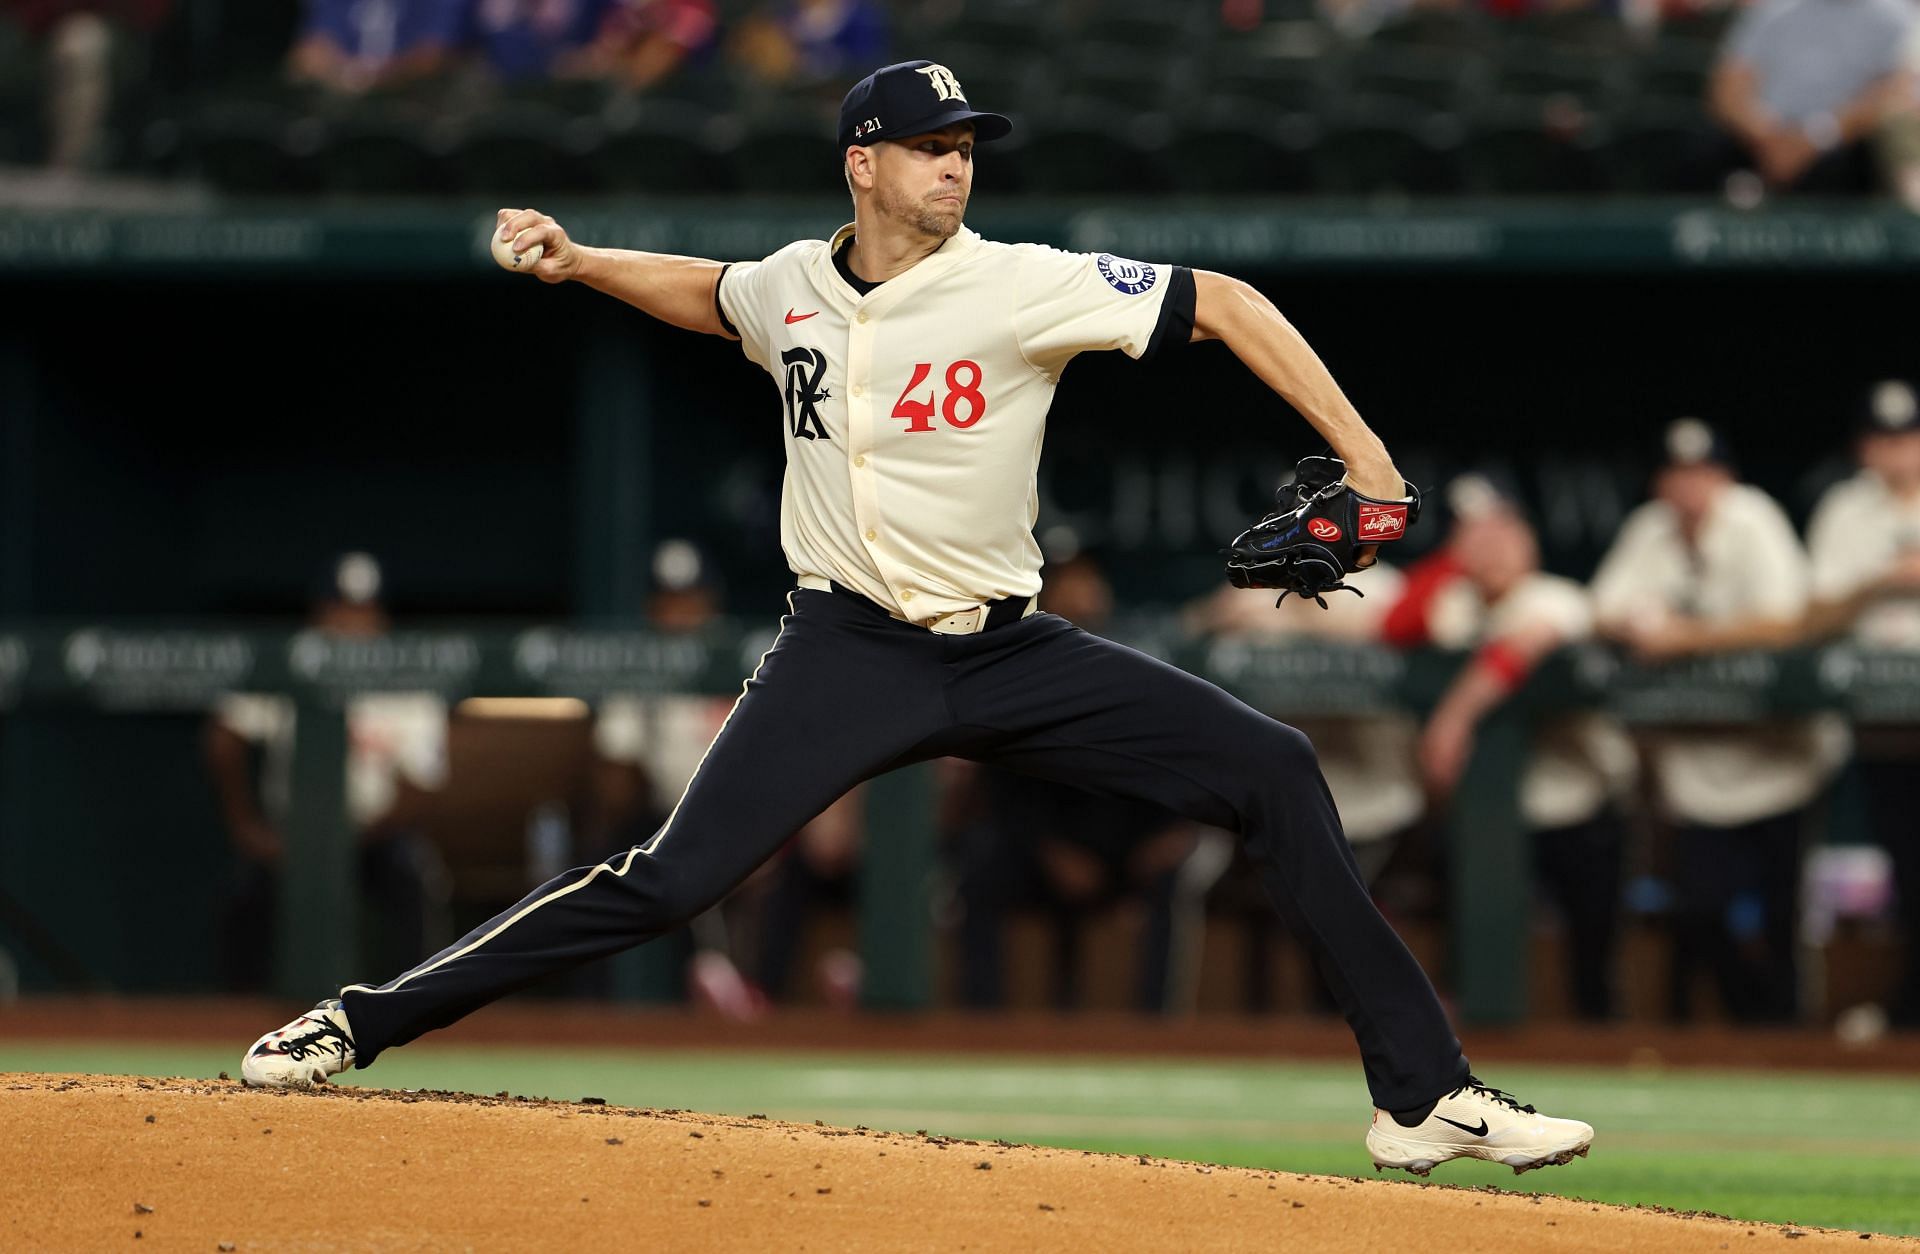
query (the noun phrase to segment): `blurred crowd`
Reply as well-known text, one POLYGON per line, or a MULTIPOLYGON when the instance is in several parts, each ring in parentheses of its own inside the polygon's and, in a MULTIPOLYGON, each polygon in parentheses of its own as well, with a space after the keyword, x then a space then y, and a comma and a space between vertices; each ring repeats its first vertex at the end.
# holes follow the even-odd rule
MULTIPOLYGON (((1879 650, 1920 651, 1920 402, 1909 383, 1888 379, 1858 398, 1851 471, 1824 492, 1802 538, 1779 503, 1741 477, 1738 451, 1708 422, 1682 417, 1666 428, 1647 500, 1626 517, 1594 576, 1584 583, 1544 569, 1530 508, 1494 474, 1464 473, 1431 494, 1443 542, 1404 568, 1383 563, 1353 577, 1362 597, 1333 597, 1328 608, 1224 585, 1179 611, 1185 633, 1214 640, 1326 642, 1449 652, 1465 660, 1427 711, 1326 716, 1308 724, 1359 868, 1390 914, 1444 924, 1450 840, 1473 839, 1445 821, 1473 763, 1476 739, 1543 663, 1571 645, 1600 644, 1645 665, 1796 648, 1845 636, 1879 650)), ((1850 726, 1835 714, 1780 715, 1753 723, 1625 728, 1598 709, 1580 708, 1532 724, 1516 798, 1567 1013, 1598 1022, 1623 1015, 1631 982, 1638 1013, 1789 1024, 1823 1009, 1804 960, 1833 913, 1820 898, 1821 856, 1835 838, 1830 806, 1844 772, 1879 850, 1849 909, 1906 921, 1902 974, 1870 994, 1887 1023, 1920 1026, 1920 730, 1850 726), (1658 971, 1628 961, 1628 924, 1637 918, 1663 934, 1658 971)), ((1090 978, 1120 963, 1130 973, 1127 1003, 1148 1014, 1193 1010, 1202 966, 1236 960, 1205 941, 1238 934, 1244 1008, 1272 1007, 1273 921, 1231 835, 1152 808, 956 760, 936 764, 941 869, 937 911, 955 1003, 1085 1005, 1090 978), (1125 958, 1112 952, 1112 919, 1124 919, 1125 958)), ((865 842, 889 839, 860 787, 816 817, 734 895, 694 922, 673 951, 687 995, 725 1015, 749 1020, 784 1000, 856 1005, 862 976, 850 924, 865 842)), ((574 762, 538 806, 483 817, 507 822, 510 873, 492 892, 506 901, 572 863, 592 863, 643 841, 663 824, 731 707, 725 697, 629 694, 580 707, 574 762)), ((386 932, 368 940, 371 967, 398 968, 452 936, 450 878, 421 801, 447 782, 449 712, 435 698, 363 697, 350 708, 349 808, 360 837, 360 887, 386 932)), ((236 862, 228 935, 236 988, 266 980, 293 709, 281 698, 237 695, 210 716, 205 750, 236 862)), ((724 611, 724 588, 695 545, 675 539, 655 553, 646 625, 668 635, 701 632, 724 611)), ((1098 633, 1115 623, 1114 593, 1097 555, 1050 531, 1041 607, 1098 633)), ((313 630, 353 635, 386 631, 377 563, 358 553, 329 568, 316 590, 313 630)))
POLYGON ((827 131, 820 122, 852 79, 895 56, 947 62, 986 106, 1020 118, 1017 140, 994 153, 996 186, 1035 193, 1114 192, 1112 170, 1129 169, 1128 193, 1409 194, 1725 193, 1743 206, 1782 191, 1853 195, 1888 189, 1920 207, 1917 0, 763 0, 233 0, 0 0, 0 161, 189 178, 237 193, 500 191, 517 168, 524 192, 834 190, 823 139, 793 161, 772 150, 827 131), (504 148, 521 164, 488 159, 504 148))

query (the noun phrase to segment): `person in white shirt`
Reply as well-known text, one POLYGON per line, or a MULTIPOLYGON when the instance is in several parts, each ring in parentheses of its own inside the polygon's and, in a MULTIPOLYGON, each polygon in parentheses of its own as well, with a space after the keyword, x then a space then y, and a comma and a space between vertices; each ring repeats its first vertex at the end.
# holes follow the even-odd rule
MULTIPOLYGON (((1418 755, 1423 777, 1436 800, 1450 798, 1470 757, 1478 725, 1518 689, 1546 655, 1592 636, 1593 617, 1587 591, 1579 582, 1542 571, 1537 536, 1518 503, 1480 475, 1456 479, 1447 493, 1455 525, 1450 547, 1461 563, 1461 573, 1434 592, 1425 610, 1428 643, 1472 654, 1443 695, 1422 732, 1418 755)), ((1632 785, 1635 773, 1632 747, 1618 726, 1594 710, 1546 718, 1535 730, 1532 749, 1519 785, 1519 805, 1529 833, 1536 877, 1565 919, 1568 981, 1575 1014, 1593 1022, 1615 1014, 1614 968, 1621 900, 1625 828, 1617 803, 1632 785)))
MULTIPOLYGON (((620 857, 561 876, 443 952, 379 985, 355 984, 254 1045, 243 1058, 242 1078, 266 1086, 312 1082, 449 1023, 534 978, 642 943, 709 906, 853 784, 899 766, 954 754, 1145 802, 1239 835, 1273 900, 1320 964, 1355 1035, 1376 1113, 1364 1139, 1375 1164, 1420 1172, 1465 1155, 1525 1168, 1569 1162, 1591 1145, 1588 1124, 1548 1118, 1474 1077, 1432 984, 1368 896, 1308 738, 1175 667, 1038 612, 1037 462, 1060 375, 1081 352, 1118 349, 1137 359, 1192 340, 1218 339, 1311 425, 1340 459, 1357 494, 1411 503, 1407 481, 1318 357, 1265 296, 1239 279, 1162 263, 989 241, 961 225, 973 185, 975 146, 1010 134, 1006 116, 974 110, 952 68, 911 60, 869 74, 843 100, 836 146, 855 218, 827 239, 798 241, 762 260, 733 263, 586 247, 538 210, 501 209, 496 229, 543 282, 581 281, 680 327, 735 339, 777 387, 786 464, 781 540, 797 584, 780 631, 666 824, 620 857)), ((508 325, 499 338, 539 357, 545 336, 508 325)))
MULTIPOLYGON (((1913 386, 1897 379, 1875 384, 1861 407, 1857 424, 1858 473, 1828 489, 1817 505, 1808 528, 1815 603, 1809 615, 1813 635, 1846 633, 1862 647, 1885 650, 1920 650, 1920 406, 1913 386)), ((1856 727, 1856 765, 1874 832, 1889 853, 1905 935, 1903 975, 1887 1006, 1888 1021, 1900 1027, 1920 1027, 1920 819, 1920 732, 1911 727, 1856 727)))
MULTIPOLYGON (((1690 1016, 1695 970, 1702 962, 1712 966, 1726 1010, 1741 1021, 1791 1021, 1797 1013, 1796 915, 1805 811, 1821 792, 1845 751, 1845 730, 1828 719, 1780 717, 1753 724, 1669 727, 1650 734, 1645 742, 1657 800, 1674 827, 1673 868, 1677 898, 1670 1008, 1677 1018, 1690 1016), (1730 911, 1746 921, 1738 938, 1728 927, 1730 911)), ((1725 443, 1699 419, 1681 419, 1667 429, 1665 465, 1657 473, 1654 498, 1630 513, 1595 576, 1591 589, 1601 632, 1646 665, 1734 651, 1779 649, 1797 642, 1810 588, 1807 557, 1783 509, 1759 489, 1738 481, 1725 443)))

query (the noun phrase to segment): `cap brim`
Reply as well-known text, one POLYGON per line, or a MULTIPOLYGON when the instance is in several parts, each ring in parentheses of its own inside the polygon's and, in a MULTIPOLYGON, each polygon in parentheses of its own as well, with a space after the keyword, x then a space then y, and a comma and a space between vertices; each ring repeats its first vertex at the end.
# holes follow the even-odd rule
POLYGON ((986 142, 1004 138, 1012 132, 1011 120, 1000 114, 961 109, 934 115, 890 131, 888 138, 896 138, 927 133, 965 122, 974 125, 976 142, 986 142))

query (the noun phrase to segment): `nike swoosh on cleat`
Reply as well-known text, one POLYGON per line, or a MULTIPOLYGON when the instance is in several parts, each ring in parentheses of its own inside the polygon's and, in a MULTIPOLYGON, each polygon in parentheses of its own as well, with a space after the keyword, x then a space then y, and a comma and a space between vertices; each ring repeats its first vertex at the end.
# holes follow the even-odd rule
POLYGON ((1443 1116, 1435 1116, 1442 1121, 1472 1135, 1484 1137, 1488 1131, 1488 1125, 1484 1117, 1477 1127, 1467 1125, 1463 1123, 1449 1119, 1443 1116))
POLYGON ((818 311, 809 312, 809 313, 796 315, 790 307, 785 316, 785 322, 790 325, 807 319, 817 315, 818 311))

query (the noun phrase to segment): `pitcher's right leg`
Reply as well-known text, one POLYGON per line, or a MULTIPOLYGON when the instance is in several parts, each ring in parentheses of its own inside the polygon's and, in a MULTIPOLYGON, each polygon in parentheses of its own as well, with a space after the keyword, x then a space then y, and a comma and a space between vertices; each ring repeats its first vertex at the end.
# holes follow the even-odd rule
POLYGON ((385 1048, 404 1043, 553 972, 631 947, 672 929, 713 904, 776 850, 791 834, 855 784, 937 732, 947 717, 940 690, 937 639, 928 633, 890 629, 829 592, 793 592, 779 638, 762 660, 667 822, 649 840, 599 864, 563 873, 441 952, 384 984, 347 986, 336 1009, 326 1004, 256 1044, 243 1062, 243 1078, 258 1084, 308 1083, 351 1065, 366 1066, 385 1048), (314 1015, 338 1024, 342 1049, 323 1049, 314 1015))

